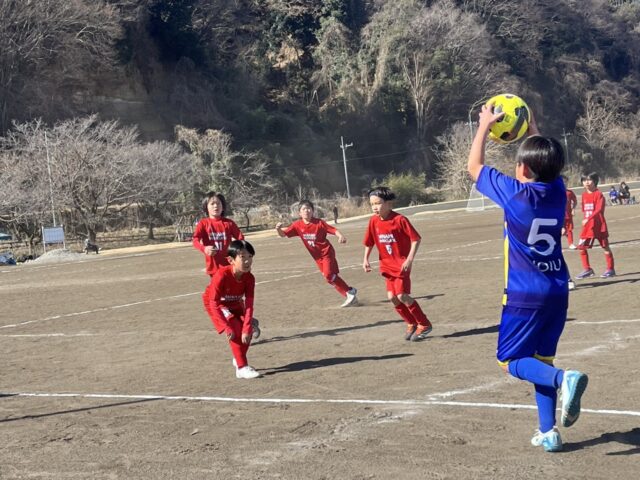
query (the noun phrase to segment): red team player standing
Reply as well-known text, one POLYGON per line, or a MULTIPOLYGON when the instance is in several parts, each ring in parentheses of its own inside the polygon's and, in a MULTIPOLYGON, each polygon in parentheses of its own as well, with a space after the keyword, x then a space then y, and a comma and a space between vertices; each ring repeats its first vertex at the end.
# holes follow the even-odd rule
MULTIPOLYGON (((566 188, 566 192, 567 202, 565 214, 564 223, 562 231, 563 235, 566 235, 569 245, 569 249, 575 250, 576 248, 574 243, 573 232, 574 226, 573 217, 576 205, 577 205, 577 198, 574 192, 570 189, 566 188)), ((561 176, 566 186, 568 182, 567 176, 561 176)))
POLYGON ((371 272, 369 259, 373 246, 377 247, 379 253, 380 271, 386 281, 387 295, 397 312, 406 323, 405 340, 418 341, 425 339, 432 329, 432 325, 416 300, 411 297, 411 268, 421 240, 421 237, 406 217, 392 210, 392 202, 395 198, 395 194, 387 187, 380 186, 369 191, 368 195, 371 207, 374 214, 370 219, 363 243, 365 247, 363 265, 365 272, 371 272))
POLYGON ((339 269, 335 254, 335 250, 327 238, 327 234, 337 235, 339 243, 346 243, 346 239, 339 230, 314 216, 314 205, 308 200, 302 200, 299 204, 299 214, 301 218, 293 223, 288 227, 282 229, 282 223, 276 224, 276 231, 280 237, 292 237, 299 236, 328 283, 334 287, 345 299, 341 307, 357 306, 357 290, 347 285, 345 281, 339 276, 339 269))
POLYGON ((597 239, 604 252, 606 263, 606 270, 601 276, 601 278, 607 278, 615 276, 614 261, 613 254, 609 246, 609 235, 606 221, 604 216, 605 206, 605 198, 597 187, 599 181, 599 177, 597 173, 591 173, 582 177, 582 182, 585 189, 582 195, 582 209, 584 216, 578 248, 580 252, 582 264, 584 269, 576 278, 583 279, 595 276, 595 274, 589 263, 588 250, 591 249, 597 239))

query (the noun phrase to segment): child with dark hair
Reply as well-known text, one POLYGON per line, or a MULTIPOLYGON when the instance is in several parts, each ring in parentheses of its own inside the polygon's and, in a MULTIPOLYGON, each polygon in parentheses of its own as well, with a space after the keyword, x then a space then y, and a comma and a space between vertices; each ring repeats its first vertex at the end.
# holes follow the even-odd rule
MULTIPOLYGON (((235 222, 225 217, 225 213, 227 209, 227 203, 223 193, 211 191, 206 193, 202 201, 202 211, 206 216, 199 221, 195 228, 192 242, 193 246, 204 254, 206 265, 206 272, 211 278, 220 267, 229 265, 227 254, 227 249, 233 239, 243 240, 244 236, 235 222)), ((202 296, 204 307, 211 318, 212 314, 210 306, 210 286, 207 286, 202 296)), ((254 338, 258 338, 260 334, 259 327, 255 324, 254 338)))
POLYGON ((328 224, 324 220, 314 217, 314 204, 308 200, 303 200, 299 202, 300 219, 294 222, 289 227, 283 228, 282 222, 276 223, 276 231, 280 237, 290 237, 299 236, 328 283, 334 287, 339 294, 346 298, 341 307, 357 306, 357 289, 348 285, 339 275, 339 268, 336 258, 334 248, 327 238, 328 233, 337 236, 339 243, 346 243, 347 239, 338 229, 328 224))
POLYGON ((607 224, 604 216, 605 208, 605 198, 597 187, 599 182, 599 175, 595 172, 582 176, 581 180, 585 189, 582 195, 581 201, 584 218, 582 222, 582 229, 578 246, 580 252, 583 272, 576 276, 576 279, 583 279, 595 276, 595 274, 589 263, 588 250, 592 248, 596 239, 604 251, 606 263, 606 270, 601 276, 601 278, 609 278, 616 275, 614 267, 614 258, 610 247, 608 238, 609 236, 607 224))
POLYGON ((562 254, 561 235, 566 205, 565 185, 559 177, 564 165, 564 151, 556 139, 540 136, 532 115, 530 121, 529 136, 521 145, 516 156, 515 179, 489 166, 484 165, 486 140, 491 126, 505 114, 494 113, 490 105, 484 105, 480 113, 477 133, 473 141, 468 162, 468 170, 478 189, 504 209, 506 278, 502 314, 498 335, 497 358, 499 365, 512 376, 534 384, 540 426, 530 442, 535 446, 542 446, 546 452, 562 451, 562 441, 556 425, 555 414, 558 387, 562 393, 562 426, 569 427, 576 422, 580 414, 580 401, 588 382, 588 376, 577 371, 556 369, 553 365, 558 343, 566 321, 568 304, 568 271, 562 254))
POLYGON ((364 253, 363 268, 365 272, 371 272, 369 257, 375 244, 379 253, 380 271, 386 282, 387 296, 392 303, 396 311, 406 323, 405 341, 423 341, 432 330, 432 325, 416 300, 411 297, 411 282, 410 275, 413 262, 422 238, 406 217, 392 210, 392 203, 396 196, 388 187, 381 186, 370 190, 368 194, 370 204, 374 214, 370 219, 363 243, 365 247, 364 253))
POLYGON ((233 364, 236 370, 236 377, 242 379, 250 379, 259 377, 260 373, 248 365, 247 354, 253 335, 255 320, 253 316, 255 279, 251 272, 251 268, 255 251, 252 245, 244 240, 235 240, 229 243, 227 251, 227 265, 220 267, 213 276, 210 285, 210 302, 211 318, 218 334, 226 333, 233 356, 233 364))

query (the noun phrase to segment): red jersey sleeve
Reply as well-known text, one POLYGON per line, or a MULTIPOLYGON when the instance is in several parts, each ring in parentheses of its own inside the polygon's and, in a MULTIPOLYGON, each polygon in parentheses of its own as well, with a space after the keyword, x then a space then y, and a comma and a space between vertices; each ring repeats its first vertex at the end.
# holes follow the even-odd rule
POLYGON ((294 222, 288 227, 283 230, 284 234, 289 238, 297 236, 299 236, 299 232, 297 228, 297 222, 294 222))
POLYGON ((230 220, 231 224, 230 233, 233 238, 239 240, 244 240, 244 236, 242 232, 235 222, 231 221, 230 220))
POLYGON ((327 233, 335 235, 337 229, 331 225, 330 225, 323 220, 321 220, 321 224, 324 229, 325 229, 327 233))
POLYGON ((363 240, 363 245, 367 247, 373 247, 375 244, 375 235, 373 231, 373 217, 371 217, 363 240))
POLYGON ((204 253, 205 246, 203 241, 206 236, 206 232, 204 227, 204 223, 201 219, 196 226, 193 236, 192 243, 195 248, 204 253))
POLYGON ((403 231, 409 238, 411 242, 417 241, 421 239, 420 235, 407 218, 403 216, 400 220, 400 224, 403 231))

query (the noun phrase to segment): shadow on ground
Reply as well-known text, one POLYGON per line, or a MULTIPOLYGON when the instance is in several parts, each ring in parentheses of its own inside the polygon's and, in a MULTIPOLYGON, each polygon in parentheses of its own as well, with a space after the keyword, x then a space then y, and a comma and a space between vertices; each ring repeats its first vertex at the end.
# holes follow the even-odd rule
POLYGON ((278 367, 269 369, 262 375, 266 376, 280 373, 301 371, 338 365, 349 364, 364 361, 376 361, 397 359, 411 356, 414 354, 397 354, 378 356, 343 357, 336 357, 317 360, 310 360, 292 363, 278 367))

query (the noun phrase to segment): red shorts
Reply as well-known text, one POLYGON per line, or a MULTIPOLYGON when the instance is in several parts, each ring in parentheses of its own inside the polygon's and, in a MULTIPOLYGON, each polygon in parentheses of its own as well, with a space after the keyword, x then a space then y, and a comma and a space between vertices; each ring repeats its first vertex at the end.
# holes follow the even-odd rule
POLYGON ((577 247, 578 249, 582 249, 584 250, 592 248, 597 239, 602 248, 609 248, 609 243, 608 238, 597 238, 591 237, 589 238, 580 238, 579 243, 577 247))
POLYGON ((395 277, 384 275, 386 283, 386 287, 387 291, 392 293, 393 295, 397 296, 401 294, 411 294, 411 280, 409 276, 401 277, 395 277))
POLYGON ((316 264, 323 275, 327 280, 332 281, 335 276, 339 274, 339 269, 338 264, 335 257, 323 257, 316 260, 316 264))

